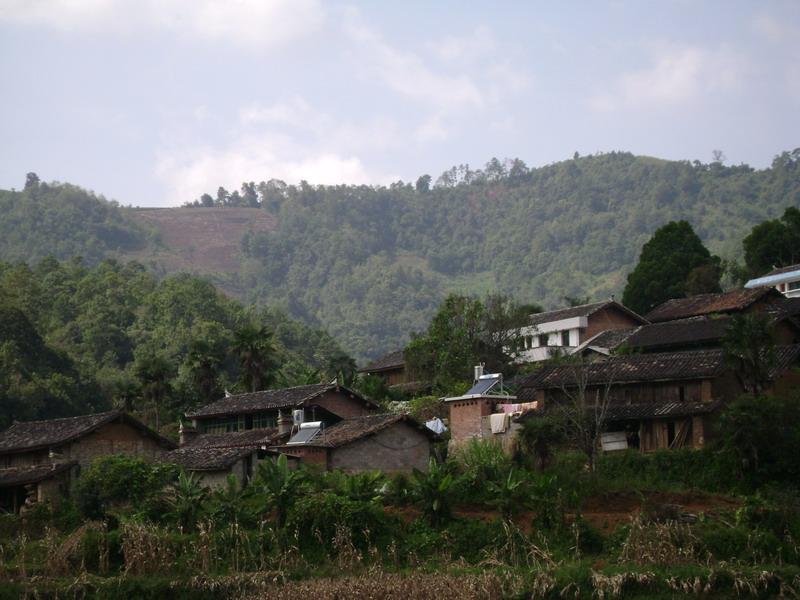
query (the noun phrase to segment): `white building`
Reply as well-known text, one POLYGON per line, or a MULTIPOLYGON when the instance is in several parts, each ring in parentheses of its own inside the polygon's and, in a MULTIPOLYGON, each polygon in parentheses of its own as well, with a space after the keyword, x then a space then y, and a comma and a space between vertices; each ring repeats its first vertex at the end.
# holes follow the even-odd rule
POLYGON ((558 352, 570 353, 587 340, 601 332, 611 330, 626 329, 649 323, 645 319, 615 301, 611 300, 540 313, 531 315, 530 324, 519 331, 522 337, 522 348, 517 357, 517 362, 525 363, 546 360, 558 352))
POLYGON ((800 263, 786 267, 776 269, 764 276, 750 280, 745 284, 745 288, 774 287, 787 297, 791 298, 800 297, 800 263))

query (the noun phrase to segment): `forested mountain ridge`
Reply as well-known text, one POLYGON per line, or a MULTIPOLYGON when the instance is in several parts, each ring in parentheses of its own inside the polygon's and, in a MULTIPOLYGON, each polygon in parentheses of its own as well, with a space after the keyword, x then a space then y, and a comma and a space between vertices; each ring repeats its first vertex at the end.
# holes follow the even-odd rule
MULTIPOLYGON (((146 248, 121 252, 169 270, 177 266, 161 259, 164 252, 182 252, 193 271, 210 275, 217 284, 251 301, 281 306, 292 316, 326 327, 349 352, 361 360, 403 345, 411 331, 422 330, 447 292, 458 291, 480 294, 496 290, 549 308, 563 303, 563 295, 597 298, 620 293, 645 241, 659 227, 673 220, 686 219, 713 253, 737 260, 741 255, 741 240, 755 223, 779 216, 787 206, 800 206, 800 150, 780 154, 767 169, 683 161, 669 161, 618 152, 581 157, 530 170, 520 161, 491 161, 479 172, 462 165, 446 172, 432 186, 430 176, 420 177, 416 184, 395 183, 388 187, 287 185, 279 181, 246 183, 232 194, 221 188, 214 197, 204 194, 196 211, 223 206, 227 212, 266 210, 271 220, 268 226, 238 227, 229 239, 241 238, 240 255, 223 271, 193 259, 193 248, 172 248, 163 235, 151 235, 146 248)), ((159 231, 160 222, 137 217, 137 211, 120 211, 121 222, 159 231)), ((15 258, 3 247, 0 259, 15 258)), ((36 233, 20 242, 32 245, 36 233)), ((0 234, 8 226, 0 215, 0 234)), ((192 246, 202 246, 202 236, 192 246)))

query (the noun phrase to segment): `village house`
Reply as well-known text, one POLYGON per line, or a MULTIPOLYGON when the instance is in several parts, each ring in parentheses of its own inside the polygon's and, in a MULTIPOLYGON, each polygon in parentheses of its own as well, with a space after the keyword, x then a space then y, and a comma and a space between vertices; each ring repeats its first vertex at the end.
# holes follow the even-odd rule
POLYGON ((348 389, 335 384, 317 384, 229 396, 186 414, 191 421, 181 427, 181 447, 167 457, 190 471, 198 473, 207 485, 219 485, 230 473, 238 476, 244 483, 252 477, 258 461, 277 451, 303 463, 318 465, 324 469, 405 471, 426 467, 434 434, 404 415, 376 414, 377 405, 348 389))
POLYGON ((547 360, 557 353, 569 354, 586 341, 601 332, 628 329, 648 323, 648 321, 614 300, 609 300, 530 315, 529 325, 520 329, 521 342, 517 362, 524 363, 537 362, 547 360))
MULTIPOLYGON (((520 401, 537 401, 537 409, 522 415, 517 421, 523 422, 564 406, 575 406, 575 399, 583 395, 588 405, 593 406, 594 399, 607 400, 608 410, 605 422, 606 432, 614 438, 616 447, 635 447, 645 451, 683 447, 703 447, 710 433, 709 420, 723 404, 736 398, 745 391, 740 376, 729 367, 721 348, 685 352, 637 354, 610 357, 604 360, 573 365, 546 366, 519 382, 517 394, 520 401)), ((800 344, 777 347, 777 363, 773 371, 773 390, 779 392, 800 385, 800 374, 793 368, 800 357, 800 344)))
POLYGON ((390 353, 375 360, 358 370, 359 373, 373 376, 381 378, 387 386, 399 391, 407 393, 423 393, 431 388, 430 383, 413 379, 406 366, 403 350, 398 350, 390 353))
POLYGON ((764 276, 749 280, 744 286, 748 289, 756 289, 766 287, 772 287, 788 298, 800 298, 800 264, 793 265, 775 269, 764 276))
POLYGON ((369 363, 357 371, 366 375, 371 375, 379 377, 389 386, 408 383, 408 376, 405 367, 405 362, 403 350, 398 350, 385 355, 369 363))
POLYGON ((343 418, 370 414, 377 409, 377 405, 345 387, 335 384, 315 384, 302 386, 231 395, 187 413, 191 428, 199 434, 227 434, 244 431, 277 429, 278 434, 288 434, 297 423, 312 421, 323 421, 331 424, 343 418))
MULTIPOLYGON (((584 342, 575 352, 588 356, 591 352, 606 356, 624 350, 647 353, 652 352, 670 352, 721 347, 723 339, 731 324, 731 317, 727 315, 717 316, 700 316, 649 324, 630 329, 608 331, 600 333, 584 342)), ((775 340, 777 344, 782 345, 800 342, 800 326, 794 318, 777 315, 773 320, 775 327, 775 340)))
POLYGON ((386 473, 409 472, 415 468, 425 472, 431 453, 431 444, 437 438, 433 432, 406 415, 386 413, 346 418, 328 427, 319 422, 305 424, 283 445, 275 449, 282 453, 299 458, 305 464, 314 465, 324 470, 341 470, 349 472, 380 470, 386 473))
POLYGON ((490 439, 497 442, 508 452, 512 452, 519 425, 514 422, 513 417, 536 407, 535 403, 517 403, 517 397, 508 393, 503 386, 502 374, 483 374, 483 366, 475 366, 474 386, 461 396, 445 398, 445 402, 449 410, 450 449, 454 450, 471 439, 490 439))
POLYGON ((180 433, 180 447, 164 455, 164 461, 179 465, 185 472, 195 474, 203 485, 210 487, 226 486, 228 475, 235 475, 240 485, 246 485, 254 475, 258 461, 276 454, 268 447, 288 438, 288 432, 280 434, 277 428, 254 429, 235 432, 199 434, 192 426, 181 424, 180 433))
POLYGON ((68 492, 71 482, 95 459, 102 456, 121 454, 152 460, 161 460, 165 454, 176 447, 174 443, 158 434, 130 415, 119 410, 91 415, 16 423, 0 434, 0 508, 16 512, 24 505, 52 499, 68 492))
POLYGON ((774 315, 794 316, 800 313, 800 307, 795 301, 788 301, 781 293, 770 287, 761 287, 752 289, 735 289, 727 292, 717 293, 701 294, 684 298, 678 298, 665 301, 646 314, 645 318, 652 323, 677 320, 700 316, 723 315, 733 315, 754 312, 766 311, 774 315))

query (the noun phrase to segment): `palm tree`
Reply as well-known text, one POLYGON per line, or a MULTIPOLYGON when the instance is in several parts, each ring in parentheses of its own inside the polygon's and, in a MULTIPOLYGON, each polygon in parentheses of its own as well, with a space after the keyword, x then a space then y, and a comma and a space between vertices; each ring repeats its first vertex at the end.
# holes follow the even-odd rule
POLYGON ((213 401, 219 394, 218 381, 219 371, 223 357, 219 349, 206 340, 199 339, 192 342, 186 360, 194 387, 200 397, 204 403, 213 401))
POLYGON ((275 358, 275 349, 272 343, 272 333, 262 326, 245 325, 234 333, 234 341, 232 350, 238 359, 241 370, 241 380, 247 390, 253 392, 265 389, 268 384, 272 382, 274 376, 275 358))
POLYGON ((155 417, 155 428, 160 429, 160 409, 166 399, 172 392, 170 381, 172 373, 172 367, 168 360, 160 355, 152 355, 138 360, 134 367, 134 371, 141 384, 142 397, 153 409, 155 417))

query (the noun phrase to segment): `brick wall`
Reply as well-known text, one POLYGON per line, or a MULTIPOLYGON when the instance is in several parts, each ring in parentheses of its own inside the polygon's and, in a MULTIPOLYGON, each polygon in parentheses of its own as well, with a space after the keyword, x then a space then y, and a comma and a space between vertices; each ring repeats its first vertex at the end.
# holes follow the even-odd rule
POLYGON ((448 401, 449 411, 449 423, 452 441, 457 443, 472 437, 480 437, 481 433, 481 418, 491 414, 495 400, 487 398, 480 398, 476 399, 454 400, 448 401))
POLYGON ((83 467, 88 466, 95 458, 116 454, 122 454, 139 457, 148 460, 157 460, 167 451, 152 438, 143 434, 140 430, 125 423, 109 423, 95 431, 59 449, 64 459, 75 460, 83 467))
POLYGON ((379 469, 384 472, 409 472, 414 468, 426 471, 431 451, 430 438, 414 427, 404 422, 398 422, 382 431, 342 447, 330 450, 330 468, 354 472, 379 469))
POLYGON ((588 317, 588 324, 586 329, 582 333, 580 343, 584 342, 600 332, 611 330, 625 329, 641 325, 639 322, 626 313, 613 306, 609 306, 598 311, 588 317))
POLYGON ((305 465, 315 466, 323 470, 327 470, 328 466, 328 449, 324 448, 308 446, 293 447, 281 448, 280 451, 290 456, 294 456, 300 459, 301 463, 305 465))

